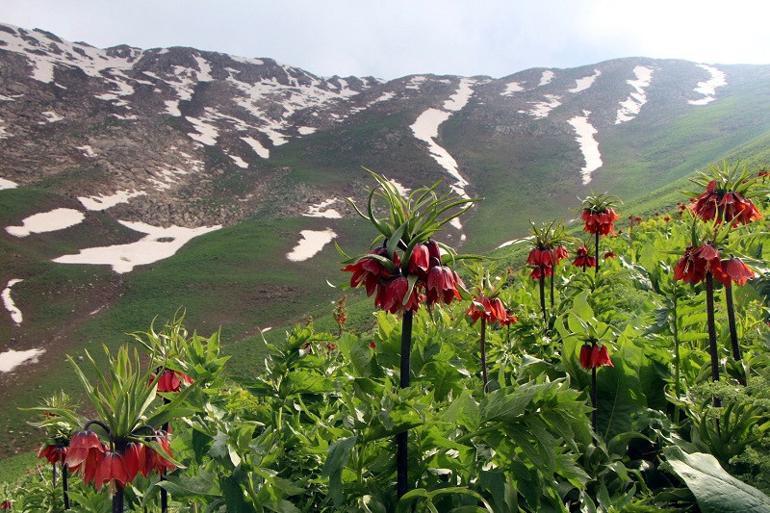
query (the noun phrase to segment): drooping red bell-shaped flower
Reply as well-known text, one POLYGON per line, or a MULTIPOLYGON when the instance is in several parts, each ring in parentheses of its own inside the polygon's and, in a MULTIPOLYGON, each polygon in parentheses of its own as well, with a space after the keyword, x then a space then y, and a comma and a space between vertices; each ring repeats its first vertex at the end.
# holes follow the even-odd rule
POLYGON ((102 454, 106 451, 106 447, 95 432, 88 430, 75 433, 70 442, 68 450, 65 458, 65 462, 68 467, 73 468, 77 467, 83 463, 93 453, 97 453, 102 454))
POLYGON ((140 471, 142 471, 145 464, 145 452, 146 448, 142 443, 130 442, 123 451, 123 459, 128 482, 132 481, 140 471))
POLYGON ((595 345, 592 350, 591 357, 591 366, 594 368, 598 368, 604 366, 614 367, 613 363, 609 356, 607 346, 605 345, 595 345))
POLYGON ((719 251, 715 247, 708 242, 698 247, 688 247, 683 255, 677 263, 674 269, 674 279, 683 281, 687 283, 696 284, 704 280, 707 272, 710 272, 722 281, 722 271, 719 251))
POLYGON ((184 373, 168 369, 164 369, 157 383, 157 391, 163 393, 172 393, 180 391, 183 382, 190 384, 193 382, 192 378, 184 373))
POLYGON ((573 265, 580 267, 585 271, 586 268, 595 266, 596 262, 595 257, 590 255, 588 248, 584 245, 581 246, 576 249, 576 257, 573 261, 573 265))
MULTIPOLYGON (((365 256, 353 263, 345 266, 342 270, 346 272, 351 272, 350 286, 354 288, 364 284, 368 296, 371 296, 375 291, 379 277, 387 273, 387 271, 382 263, 373 258, 368 258, 365 256)), ((370 251, 369 254, 378 256, 387 257, 387 250, 381 247, 370 251)))
POLYGON ((474 325, 477 320, 482 318, 491 323, 504 323, 508 321, 509 315, 504 304, 500 298, 489 298, 485 296, 476 296, 473 300, 466 313, 474 325))
POLYGON ((424 276, 427 272, 429 268, 430 257, 428 247, 424 244, 418 244, 413 248, 408 265, 408 272, 413 275, 424 276))
POLYGON ((111 451, 107 451, 99 463, 93 479, 93 482, 98 491, 103 485, 114 483, 124 486, 129 481, 127 472, 125 466, 123 455, 117 452, 111 451))
POLYGON ((57 445, 43 445, 39 450, 36 457, 45 459, 52 464, 63 463, 65 459, 67 452, 68 447, 57 445))
POLYGON ((462 299, 458 287, 463 285, 459 277, 449 266, 435 265, 429 269, 426 283, 427 297, 427 301, 429 305, 441 302, 445 304, 449 304, 456 299, 462 299))
POLYGON ((727 287, 734 283, 740 286, 744 285, 750 280, 754 278, 755 274, 740 258, 733 257, 720 262, 722 272, 717 278, 727 287))
POLYGON ((532 266, 551 266, 555 263, 554 254, 552 250, 550 249, 535 247, 530 252, 528 256, 527 263, 532 266))
POLYGON ((581 348, 579 358, 581 367, 585 369, 591 369, 591 364, 592 344, 584 344, 581 348))
POLYGON ((375 300, 375 306, 391 313, 395 313, 402 309, 404 297, 406 294, 409 286, 407 278, 402 276, 384 279, 378 284, 377 293, 375 300))

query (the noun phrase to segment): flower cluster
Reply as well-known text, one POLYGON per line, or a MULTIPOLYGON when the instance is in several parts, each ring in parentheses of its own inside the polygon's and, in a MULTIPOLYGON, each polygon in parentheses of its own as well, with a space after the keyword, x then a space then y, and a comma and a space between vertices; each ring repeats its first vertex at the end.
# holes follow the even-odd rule
POLYGON ((615 367, 611 359, 610 359, 606 345, 593 345, 586 342, 581 348, 579 356, 581 368, 588 369, 598 368, 604 366, 615 367))
POLYGON ((449 267, 442 264, 439 246, 434 240, 429 242, 416 244, 412 250, 407 263, 402 261, 397 250, 390 255, 384 246, 371 251, 353 263, 344 267, 343 271, 352 273, 350 281, 351 287, 365 286, 368 297, 375 294, 375 306, 391 313, 402 311, 416 311, 421 303, 426 303, 429 307, 439 303, 448 304, 457 299, 461 299, 460 290, 464 285, 458 274, 449 267), (409 276, 416 278, 410 291, 409 276))
POLYGON ((697 197, 691 206, 693 213, 705 222, 714 220, 718 223, 725 222, 735 225, 746 224, 756 220, 762 219, 762 215, 750 199, 746 199, 739 191, 727 190, 718 187, 717 180, 711 180, 708 184, 705 191, 697 197))
MULTIPOLYGON (((99 490, 106 484, 110 485, 117 484, 124 486, 128 483, 132 482, 139 472, 146 477, 152 472, 162 473, 174 469, 175 465, 170 462, 154 449, 142 443, 134 442, 126 442, 120 449, 106 445, 95 432, 87 430, 76 433, 72 438, 65 460, 66 465, 72 470, 81 474, 84 482, 92 484, 99 490)), ((167 432, 161 431, 155 431, 151 439, 157 443, 166 455, 172 455, 167 432)))
POLYGON ((466 313, 474 325, 479 318, 483 319, 489 323, 497 323, 504 326, 516 323, 519 319, 510 312, 500 298, 490 298, 486 296, 476 296, 473 299, 466 313))
POLYGON ((12 501, 8 500, 3 500, 5 501, 0 502, 0 510, 11 510, 12 508, 12 501))
POLYGON ((708 242, 696 247, 688 247, 674 268, 674 278, 691 284, 701 283, 709 272, 726 287, 734 283, 742 286, 754 277, 754 273, 741 259, 734 257, 722 260, 718 249, 708 242))
POLYGON ((555 247, 546 247, 542 244, 539 244, 530 251, 527 260, 527 264, 532 267, 530 277, 534 280, 538 280, 553 275, 553 268, 562 260, 570 256, 566 248, 560 244, 555 247))
POLYGON ((614 233, 614 223, 620 218, 612 207, 607 207, 601 210, 595 210, 588 208, 582 211, 581 217, 584 222, 584 231, 593 234, 606 235, 614 233))
POLYGON ((582 245, 576 249, 576 257, 573 262, 574 266, 581 267, 583 271, 590 267, 594 267, 596 263, 595 257, 589 254, 589 249, 584 245, 582 245))

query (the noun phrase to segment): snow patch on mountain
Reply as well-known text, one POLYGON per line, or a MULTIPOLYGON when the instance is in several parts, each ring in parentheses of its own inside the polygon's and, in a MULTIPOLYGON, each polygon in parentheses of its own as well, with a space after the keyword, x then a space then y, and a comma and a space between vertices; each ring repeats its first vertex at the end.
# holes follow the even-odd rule
POLYGON ((634 119, 640 112, 643 105, 647 102, 646 89, 650 85, 653 74, 653 69, 639 65, 634 67, 633 71, 635 79, 626 81, 634 89, 626 99, 620 103, 620 107, 617 113, 615 124, 620 124, 634 119))
POLYGON ((319 203, 309 206, 306 212, 302 214, 304 216, 318 218, 341 219, 342 215, 336 209, 328 208, 338 202, 339 200, 335 198, 330 198, 319 203))
POLYGON ((265 148, 260 141, 251 137, 241 137, 241 141, 242 140, 247 143, 258 156, 264 159, 269 159, 270 154, 269 149, 265 148))
POLYGON ((138 119, 138 116, 133 114, 126 114, 124 115, 115 113, 111 113, 110 116, 115 118, 116 119, 127 121, 133 121, 138 119))
POLYGON ((428 78, 424 76, 415 76, 411 77, 409 81, 405 86, 406 89, 419 90, 421 86, 428 78))
MULTIPOLYGON (((470 184, 460 173, 458 164, 448 151, 436 142, 440 125, 450 118, 454 112, 461 110, 468 102, 473 93, 473 80, 464 78, 460 80, 457 91, 450 98, 443 103, 444 110, 434 108, 430 108, 420 114, 417 119, 410 127, 416 139, 427 143, 429 153, 434 160, 445 169, 448 174, 456 181, 448 186, 454 192, 464 198, 469 198, 465 188, 470 184)), ((461 232, 463 224, 456 218, 449 223, 461 232)), ((460 239, 465 241, 465 234, 461 233, 460 239)))
POLYGON ((119 221, 123 226, 140 233, 147 235, 136 242, 116 245, 81 249, 77 254, 64 255, 53 260, 53 262, 67 264, 110 265, 114 272, 121 274, 129 272, 137 266, 150 264, 171 257, 188 242, 194 238, 220 229, 222 225, 207 226, 191 228, 177 226, 159 227, 140 222, 119 221))
POLYGON ((462 110, 467 104, 473 93, 472 85, 475 82, 471 79, 463 78, 459 81, 458 88, 454 94, 450 96, 450 98, 443 103, 443 109, 455 112, 462 110))
POLYGON ((350 110, 350 114, 352 115, 357 113, 368 109, 374 105, 383 102, 388 101, 396 97, 396 93, 388 91, 383 93, 379 96, 363 105, 364 106, 355 107, 350 110))
POLYGON ((50 123, 54 123, 65 119, 64 117, 51 110, 52 111, 46 111, 41 113, 45 120, 46 121, 39 123, 41 124, 50 123))
POLYGON ((314 133, 318 130, 315 127, 301 126, 299 127, 298 128, 298 133, 301 135, 309 135, 314 133))
POLYGON ((0 190, 13 189, 17 188, 18 184, 17 183, 7 179, 0 177, 0 190))
POLYGON ((24 281, 21 279, 10 279, 7 284, 1 295, 5 308, 9 313, 11 318, 16 325, 21 325, 23 319, 23 315, 20 309, 16 305, 11 294, 11 290, 13 286, 24 281))
POLYGON ((205 145, 212 146, 216 144, 219 133, 217 127, 207 122, 208 118, 206 120, 189 116, 186 116, 186 119, 193 125, 197 132, 188 132, 187 134, 190 138, 199 142, 205 145))
POLYGON ((417 139, 427 143, 429 153, 434 160, 445 169, 447 173, 455 179, 455 183, 449 186, 452 190, 463 197, 467 197, 464 188, 469 184, 460 174, 456 160, 450 155, 448 151, 438 144, 435 139, 438 137, 438 130, 441 124, 450 118, 452 114, 449 112, 434 108, 430 108, 419 115, 417 119, 410 127, 414 135, 417 139))
POLYGON ((109 70, 110 77, 105 77, 105 80, 115 88, 113 92, 100 94, 93 96, 97 99, 110 102, 114 105, 120 107, 127 107, 129 103, 120 98, 123 97, 133 95, 135 91, 133 87, 125 81, 131 79, 121 71, 117 70, 109 70))
POLYGON ((228 156, 239 168, 246 169, 249 167, 249 164, 239 156, 235 155, 225 152, 228 156))
POLYGON ((180 100, 165 100, 164 103, 166 107, 165 112, 170 115, 176 117, 181 117, 182 114, 179 108, 179 104, 180 100))
POLYGON ((555 73, 551 70, 544 70, 541 75, 540 81, 539 82, 538 87, 544 86, 548 84, 552 81, 555 76, 555 73))
POLYGON ((506 84, 504 91, 499 94, 502 96, 512 96, 514 93, 524 91, 524 87, 517 81, 513 81, 506 84))
POLYGON ((76 149, 80 150, 83 154, 85 156, 89 158, 95 158, 98 156, 90 145, 84 145, 82 146, 77 146, 76 149))
POLYGON ((388 180, 396 189, 402 196, 406 196, 410 193, 410 189, 406 187, 402 184, 394 179, 388 179, 388 180))
POLYGON ((544 94, 544 101, 534 102, 527 102, 533 107, 529 110, 520 110, 519 113, 524 113, 539 119, 546 118, 551 111, 562 104, 560 96, 551 94, 544 94))
POLYGON ((300 233, 300 239, 296 245, 286 256, 289 261, 298 262, 307 260, 311 258, 321 251, 325 245, 331 242, 338 235, 332 230, 328 228, 325 230, 302 230, 300 233))
POLYGON ((260 59, 255 58, 241 57, 243 56, 227 55, 234 61, 246 64, 250 64, 260 66, 264 65, 264 61, 260 59))
POLYGON ((159 190, 167 190, 179 183, 179 177, 190 174, 194 172, 200 172, 204 169, 204 165, 202 161, 192 159, 188 159, 186 163, 190 167, 186 169, 177 166, 165 165, 149 172, 152 177, 148 179, 148 183, 159 190))
POLYGON ((601 71, 597 69, 594 69, 594 73, 591 75, 577 79, 575 87, 568 89, 568 92, 572 93, 576 93, 581 92, 590 88, 598 77, 601 75, 601 71))
POLYGON ((127 203, 133 198, 146 195, 146 191, 139 191, 135 190, 131 191, 127 190, 121 190, 109 195, 102 195, 82 196, 76 197, 83 207, 90 211, 101 211, 106 210, 116 205, 123 203, 127 203))
POLYGON ((0 119, 0 140, 4 139, 9 137, 10 135, 7 131, 2 119, 0 119))
POLYGON ((0 41, 6 44, 0 46, 0 50, 10 51, 24 55, 32 66, 31 78, 44 83, 50 83, 54 81, 54 67, 58 66, 81 69, 87 76, 103 78, 102 72, 109 69, 120 70, 131 69, 136 62, 141 58, 143 51, 131 47, 127 57, 109 56, 106 50, 100 49, 81 43, 74 43, 53 38, 37 30, 30 31, 9 25, 2 25, 12 32, 0 31, 0 41))
POLYGON ((213 81, 214 79, 211 74, 212 69, 210 63, 203 57, 197 54, 193 54, 193 58, 196 62, 198 69, 197 78, 198 82, 213 81))
POLYGON ((716 88, 727 86, 726 76, 724 72, 712 66, 704 64, 696 65, 710 74, 710 78, 705 81, 698 82, 697 86, 694 88, 694 92, 704 96, 696 100, 689 100, 688 103, 692 105, 705 105, 714 101, 716 94, 716 88))
POLYGON ((588 185, 591 181, 591 174, 602 166, 603 163, 599 149, 599 145, 595 137, 598 132, 589 121, 590 111, 584 110, 582 116, 576 116, 567 121, 573 128, 576 134, 576 139, 584 158, 585 164, 581 170, 582 185, 588 185))
POLYGON ((58 208, 53 210, 32 215, 22 220, 22 224, 17 226, 10 226, 6 227, 6 232, 14 236, 22 238, 30 235, 34 233, 43 233, 61 230, 81 223, 85 218, 84 214, 78 210, 67 208, 58 208))
POLYGON ((0 353, 0 372, 5 373, 10 373, 19 366, 28 363, 37 363, 39 357, 46 352, 45 350, 40 348, 34 348, 34 349, 18 351, 14 350, 10 350, 0 353))
POLYGON ((502 243, 498 245, 496 249, 500 249, 524 242, 529 241, 534 239, 534 236, 528 236, 526 237, 513 239, 502 243))

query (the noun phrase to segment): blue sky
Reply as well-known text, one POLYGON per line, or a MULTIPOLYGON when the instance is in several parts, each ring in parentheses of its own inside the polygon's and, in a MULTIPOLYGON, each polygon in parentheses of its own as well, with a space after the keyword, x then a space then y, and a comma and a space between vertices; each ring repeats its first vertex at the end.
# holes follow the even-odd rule
POLYGON ((323 75, 371 75, 388 79, 413 73, 504 76, 534 66, 572 67, 618 57, 639 56, 680 58, 709 63, 770 63, 770 28, 770 2, 757 0, 710 1, 664 0, 542 0, 538 1, 496 0, 354 0, 216 0, 2 0, 1 21, 28 28, 41 27, 70 40, 82 40, 101 47, 124 43, 145 48, 180 45, 253 57, 268 57, 323 75))

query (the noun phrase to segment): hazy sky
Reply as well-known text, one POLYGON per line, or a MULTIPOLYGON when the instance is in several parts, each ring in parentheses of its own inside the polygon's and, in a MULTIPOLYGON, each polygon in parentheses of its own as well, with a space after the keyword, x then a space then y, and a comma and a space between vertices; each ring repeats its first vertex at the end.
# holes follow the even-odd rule
POLYGON ((323 75, 372 75, 387 79, 419 72, 446 74, 503 76, 533 66, 572 67, 617 57, 636 56, 681 58, 704 62, 731 63, 770 63, 770 1, 608 0, 464 0, 272 0, 0 0, 0 21, 28 28, 45 28, 69 40, 81 40, 102 47, 125 43, 144 48, 179 45, 252 57, 268 57, 323 75))

